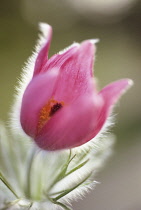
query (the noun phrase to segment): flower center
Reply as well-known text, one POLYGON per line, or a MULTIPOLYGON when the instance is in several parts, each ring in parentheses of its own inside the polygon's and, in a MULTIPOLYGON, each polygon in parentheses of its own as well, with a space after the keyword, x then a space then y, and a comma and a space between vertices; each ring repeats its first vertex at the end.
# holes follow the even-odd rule
POLYGON ((46 123, 59 109, 63 107, 64 103, 63 101, 59 102, 57 101, 53 98, 51 98, 48 102, 48 103, 44 105, 41 109, 39 113, 39 118, 37 128, 37 133, 41 132, 40 131, 46 123))
POLYGON ((62 104, 57 102, 57 103, 52 106, 50 112, 49 116, 50 114, 50 116, 54 115, 56 111, 58 111, 61 107, 62 109, 62 104))

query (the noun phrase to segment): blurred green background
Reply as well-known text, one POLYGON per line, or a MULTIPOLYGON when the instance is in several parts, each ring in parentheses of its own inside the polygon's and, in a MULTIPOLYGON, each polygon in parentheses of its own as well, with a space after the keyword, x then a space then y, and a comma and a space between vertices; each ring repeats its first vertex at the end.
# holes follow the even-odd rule
POLYGON ((86 39, 99 38, 101 42, 97 44, 97 51, 95 67, 95 76, 98 80, 99 89, 110 82, 122 78, 130 78, 134 81, 134 85, 120 101, 114 113, 118 113, 115 128, 111 130, 116 134, 117 140, 114 150, 114 154, 104 169, 99 174, 95 179, 102 183, 96 186, 96 190, 81 201, 74 203, 74 210, 141 210, 141 166, 140 162, 141 158, 141 65, 141 1, 139 0, 54 0, 0 0, 0 109, 0 120, 8 122, 8 113, 13 100, 14 88, 21 71, 22 67, 34 48, 36 42, 38 31, 38 22, 46 22, 53 26, 54 31, 50 54, 51 55, 68 46, 74 41, 80 42, 86 39))

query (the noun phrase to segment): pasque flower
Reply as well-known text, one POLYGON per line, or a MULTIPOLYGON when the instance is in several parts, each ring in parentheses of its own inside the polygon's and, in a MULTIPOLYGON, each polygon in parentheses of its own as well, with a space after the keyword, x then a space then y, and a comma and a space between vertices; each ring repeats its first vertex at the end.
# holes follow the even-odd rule
POLYGON ((21 125, 26 134, 30 136, 36 143, 39 147, 45 150, 56 150, 77 147, 89 141, 97 135, 101 131, 107 120, 111 112, 113 106, 117 101, 123 92, 128 88, 132 81, 128 79, 123 79, 112 83, 104 87, 99 93, 97 90, 93 74, 93 66, 95 54, 95 40, 88 40, 84 41, 80 44, 76 43, 74 44, 64 51, 54 55, 48 59, 48 55, 52 34, 52 30, 51 26, 44 24, 44 28, 48 29, 48 33, 37 55, 34 67, 33 75, 24 92, 21 106, 20 119, 21 125))

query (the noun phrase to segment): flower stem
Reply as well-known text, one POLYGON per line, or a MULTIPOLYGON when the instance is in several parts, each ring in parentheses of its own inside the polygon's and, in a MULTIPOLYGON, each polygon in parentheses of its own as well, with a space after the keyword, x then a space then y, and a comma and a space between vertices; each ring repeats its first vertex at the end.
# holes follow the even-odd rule
POLYGON ((33 149, 32 153, 31 153, 28 166, 27 171, 27 183, 26 187, 25 192, 27 198, 30 198, 31 194, 31 171, 34 158, 35 154, 35 149, 33 149))
POLYGON ((6 179, 2 173, 0 171, 0 179, 4 184, 12 193, 13 195, 14 193, 14 195, 17 199, 21 199, 19 197, 13 189, 13 188, 10 184, 6 179))

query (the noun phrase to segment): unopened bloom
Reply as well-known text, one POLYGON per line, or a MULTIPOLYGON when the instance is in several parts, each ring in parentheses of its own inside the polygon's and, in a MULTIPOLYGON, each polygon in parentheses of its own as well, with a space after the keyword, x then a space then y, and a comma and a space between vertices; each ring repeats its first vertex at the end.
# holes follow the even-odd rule
POLYGON ((93 70, 94 55, 95 49, 94 41, 90 40, 86 40, 80 44, 76 43, 63 52, 54 55, 48 59, 48 54, 52 33, 52 28, 47 25, 44 26, 48 28, 48 34, 45 42, 42 46, 37 56, 32 77, 24 92, 22 100, 20 117, 21 125, 26 134, 32 138, 40 148, 47 150, 56 150, 77 147, 89 141, 93 138, 100 132, 111 112, 112 107, 117 101, 122 93, 127 89, 131 82, 129 79, 123 79, 110 84, 98 92, 94 81, 93 70))

